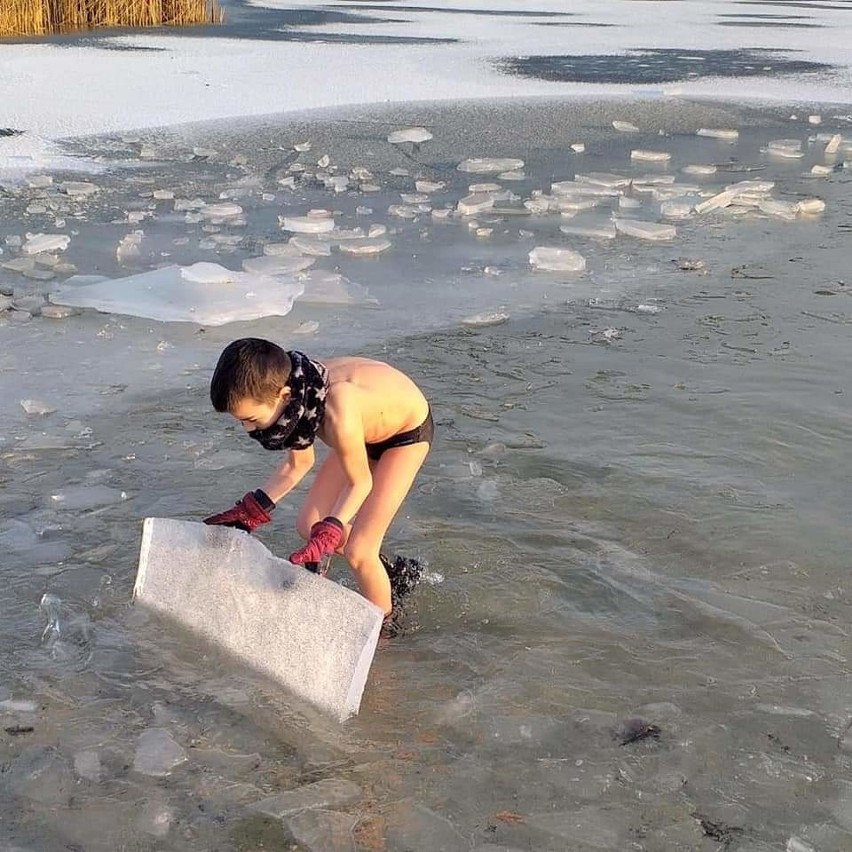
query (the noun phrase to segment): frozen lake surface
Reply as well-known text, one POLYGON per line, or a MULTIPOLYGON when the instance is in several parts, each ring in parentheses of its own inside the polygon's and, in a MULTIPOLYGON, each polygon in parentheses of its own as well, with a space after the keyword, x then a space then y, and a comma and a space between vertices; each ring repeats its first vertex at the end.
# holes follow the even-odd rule
MULTIPOLYGON (((73 147, 100 163, 93 190, 58 188, 80 176, 59 172, 6 188, 0 230, 6 310, 0 314, 0 537, 4 580, 0 704, 4 730, 0 838, 14 849, 512 849, 782 849, 847 850, 851 840, 847 459, 849 186, 844 109, 759 110, 697 103, 538 101, 363 108, 241 126, 209 125, 77 141, 73 147), (439 430, 435 448, 390 538, 394 549, 427 561, 429 579, 415 596, 409 634, 378 655, 359 717, 340 729, 129 605, 143 516, 197 519, 255 485, 270 464, 207 401, 207 382, 222 345, 245 333, 269 336, 319 356, 354 351, 386 358, 415 374, 430 395, 439 430), (43 299, 72 274, 124 277, 166 264, 212 263, 237 272, 247 260, 298 256, 315 262, 286 278, 324 292, 324 300, 297 299, 287 315, 217 327, 87 311, 51 317, 43 299), (536 246, 571 249, 587 261, 582 274, 535 270, 528 255, 536 246), (338 231, 331 245, 280 226, 320 208, 332 212, 338 231), (345 253, 339 230, 381 231, 392 246, 373 257, 345 253), (524 160, 509 177, 458 170, 486 157, 524 160), (417 148, 386 142, 391 131, 425 125, 434 137, 417 148), (37 233, 71 237, 50 252, 23 252, 37 233), (660 242, 624 221, 675 227, 674 238, 660 242), (213 204, 241 207, 219 221, 198 214, 213 204), (721 191, 754 180, 725 206, 721 191), (695 132, 738 129, 735 141, 695 132), (825 201, 825 212, 809 215, 809 198, 825 201), (297 255, 279 246, 299 236, 297 255)), ((277 554, 293 544, 297 494, 262 539, 277 554)))
MULTIPOLYGON (((2 45, 0 60, 0 562, 5 589, 0 606, 0 848, 22 852, 146 850, 384 850, 848 852, 852 845, 852 757, 848 570, 850 173, 852 137, 849 0, 497 3, 493 1, 228 3, 226 26, 178 32, 100 33, 2 45), (388 540, 391 548, 428 564, 402 638, 376 656, 359 717, 340 727, 130 603, 144 516, 198 520, 257 485, 271 461, 210 407, 206 388, 221 347, 243 335, 266 336, 320 358, 351 352, 384 358, 411 372, 428 392, 438 428, 435 447, 388 540)), ((262 542, 278 555, 292 550, 298 493, 280 507, 262 542)), ((332 579, 352 583, 341 564, 332 579)))

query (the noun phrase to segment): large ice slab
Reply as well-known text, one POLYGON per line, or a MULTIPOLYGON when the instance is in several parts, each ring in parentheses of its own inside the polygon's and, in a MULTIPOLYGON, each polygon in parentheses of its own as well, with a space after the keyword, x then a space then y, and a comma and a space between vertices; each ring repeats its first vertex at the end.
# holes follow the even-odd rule
POLYGON ((245 272, 234 272, 212 263, 197 263, 187 267, 171 265, 159 269, 118 279, 110 279, 93 276, 73 276, 49 296, 52 303, 168 322, 190 322, 211 326, 256 319, 266 316, 283 316, 291 311, 294 299, 303 293, 305 287, 297 280, 245 272))
POLYGON ((286 689, 342 721, 358 711, 378 639, 383 614, 380 609, 356 593, 275 556, 258 540, 236 529, 161 518, 145 518, 134 599, 228 651, 232 656, 280 683, 286 689))

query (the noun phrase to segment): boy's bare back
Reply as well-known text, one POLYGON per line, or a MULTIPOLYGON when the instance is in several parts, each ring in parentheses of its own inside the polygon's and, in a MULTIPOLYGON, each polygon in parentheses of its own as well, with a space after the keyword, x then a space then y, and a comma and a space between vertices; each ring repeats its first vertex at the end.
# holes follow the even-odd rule
MULTIPOLYGON (((345 400, 345 406, 348 411, 360 411, 364 436, 366 443, 378 443, 420 425, 428 414, 429 406, 425 397, 414 381, 401 371, 386 363, 361 357, 347 356, 322 361, 329 371, 329 388, 327 405, 335 409, 337 401, 345 400)), ((319 435, 324 439, 322 428, 319 435)))

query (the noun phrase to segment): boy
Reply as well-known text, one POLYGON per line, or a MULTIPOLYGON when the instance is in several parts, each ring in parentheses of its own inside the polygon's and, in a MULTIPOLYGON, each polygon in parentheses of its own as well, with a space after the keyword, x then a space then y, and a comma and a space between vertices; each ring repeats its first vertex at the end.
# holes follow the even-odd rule
POLYGON ((419 580, 419 567, 415 561, 398 558, 394 566, 379 553, 382 541, 428 453, 433 438, 433 423, 429 404, 417 385, 405 374, 383 362, 357 357, 334 358, 320 363, 297 351, 286 352, 274 343, 259 338, 244 338, 230 343, 221 354, 210 385, 211 401, 216 411, 229 413, 240 422, 249 435, 269 451, 288 451, 284 460, 257 491, 247 493, 233 508, 205 519, 205 523, 235 526, 250 533, 272 520, 271 511, 305 476, 315 462, 314 441, 317 437, 331 449, 317 474, 295 526, 307 544, 290 555, 290 561, 316 571, 325 558, 340 552, 348 561, 363 595, 384 611, 388 625, 397 599, 419 580))

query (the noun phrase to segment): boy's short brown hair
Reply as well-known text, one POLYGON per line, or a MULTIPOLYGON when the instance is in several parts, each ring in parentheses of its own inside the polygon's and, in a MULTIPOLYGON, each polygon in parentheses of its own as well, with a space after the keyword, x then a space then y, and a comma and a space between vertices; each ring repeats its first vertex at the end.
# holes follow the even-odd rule
POLYGON ((254 338, 243 338, 232 342, 221 353, 210 384, 210 396, 214 409, 219 412, 230 412, 243 399, 252 399, 261 402, 272 402, 286 385, 290 375, 292 365, 289 356, 280 346, 264 339, 254 338))

